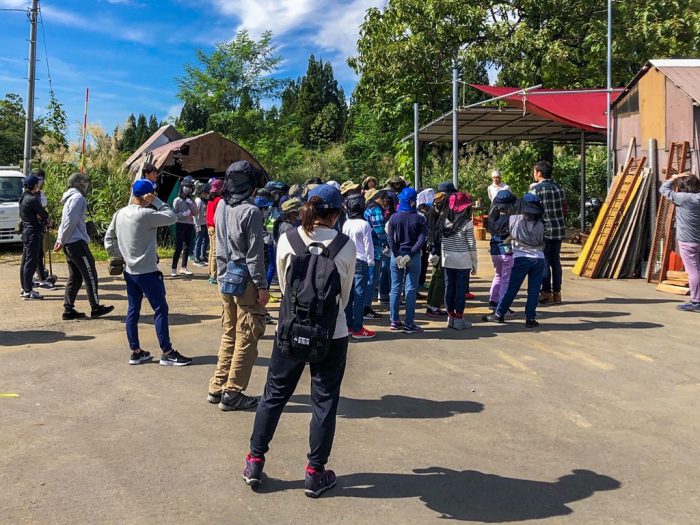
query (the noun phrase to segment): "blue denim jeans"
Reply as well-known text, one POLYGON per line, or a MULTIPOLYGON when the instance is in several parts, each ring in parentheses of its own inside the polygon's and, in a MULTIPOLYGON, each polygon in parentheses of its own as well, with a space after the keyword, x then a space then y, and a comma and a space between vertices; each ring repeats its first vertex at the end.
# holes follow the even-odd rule
POLYGON ((365 299, 365 295, 368 289, 367 286, 369 268, 366 261, 356 260, 354 282, 354 286, 345 309, 348 328, 353 332, 358 332, 362 329, 365 299))
POLYGON ((276 273, 276 248, 274 244, 265 245, 268 252, 268 265, 266 275, 267 282, 269 286, 276 273))
POLYGON ((467 289, 470 273, 470 269, 462 269, 444 268, 445 276, 445 304, 448 312, 455 312, 459 314, 463 314, 466 300, 465 296, 467 289))
POLYGON ((207 251, 209 247, 209 237, 207 228, 206 223, 205 225, 197 226, 195 241, 194 252, 195 259, 197 259, 204 262, 207 258, 207 251))
POLYGON ((169 333, 168 315, 169 309, 165 298, 166 294, 162 272, 135 275, 124 272, 124 277, 126 284, 128 300, 128 308, 126 318, 126 329, 127 337, 131 350, 136 350, 140 348, 138 329, 138 325, 143 297, 146 296, 154 313, 154 322, 157 336, 161 350, 166 353, 172 349, 169 333))
POLYGON ((561 252, 562 240, 555 240, 545 239, 544 248, 545 264, 543 278, 542 291, 547 292, 561 292, 561 288, 563 275, 561 260, 561 252))
POLYGON ((365 297, 364 306, 367 308, 371 307, 373 300, 377 297, 378 287, 379 285, 382 267, 382 259, 375 259, 375 265, 369 269, 369 274, 367 287, 365 297))
POLYGON ((396 264, 395 258, 391 256, 391 282, 390 305, 390 318, 392 322, 399 322, 400 318, 399 314, 403 284, 405 277, 405 325, 413 325, 415 320, 415 310, 419 277, 421 266, 421 258, 419 253, 411 257, 411 260, 405 269, 400 269, 396 264))
POLYGON ((536 319, 536 309, 545 269, 545 260, 540 258, 516 257, 511 272, 507 290, 504 297, 500 300, 496 310, 496 315, 503 316, 507 313, 515 298, 526 276, 528 277, 527 297, 526 308, 526 319, 536 319))

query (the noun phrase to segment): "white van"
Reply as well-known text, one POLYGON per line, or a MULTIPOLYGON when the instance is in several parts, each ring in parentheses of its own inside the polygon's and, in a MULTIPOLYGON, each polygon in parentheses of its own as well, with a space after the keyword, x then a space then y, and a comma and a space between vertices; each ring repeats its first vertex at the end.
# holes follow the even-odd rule
POLYGON ((19 198, 23 191, 23 180, 24 176, 21 172, 13 170, 0 170, 0 244, 17 243, 22 243, 21 235, 15 234, 15 228, 19 219, 19 198))

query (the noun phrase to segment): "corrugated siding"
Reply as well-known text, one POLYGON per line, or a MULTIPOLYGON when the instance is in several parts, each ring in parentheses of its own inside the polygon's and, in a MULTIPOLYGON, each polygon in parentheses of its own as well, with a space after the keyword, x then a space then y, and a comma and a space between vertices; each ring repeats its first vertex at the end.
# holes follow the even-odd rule
POLYGON ((639 143, 640 131, 640 114, 629 114, 623 117, 616 116, 614 119, 614 139, 615 161, 615 174, 620 164, 624 163, 631 138, 636 138, 636 150, 633 151, 633 156, 638 156, 641 144, 639 143))
POLYGON ((700 104, 700 67, 688 67, 670 66, 668 67, 659 67, 658 69, 677 86, 682 90, 685 95, 693 99, 700 104))

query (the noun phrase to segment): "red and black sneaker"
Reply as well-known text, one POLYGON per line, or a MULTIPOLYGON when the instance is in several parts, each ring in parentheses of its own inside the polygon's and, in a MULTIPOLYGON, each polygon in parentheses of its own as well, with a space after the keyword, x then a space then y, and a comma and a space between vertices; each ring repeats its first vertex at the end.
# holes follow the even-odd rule
POLYGON ((260 486, 262 479, 262 474, 265 462, 265 458, 254 457, 249 453, 246 458, 246 465, 244 470, 242 476, 247 485, 254 489, 260 486))
POLYGON ((321 470, 315 470, 308 466, 307 465, 305 476, 305 488, 304 493, 307 497, 318 498, 321 494, 335 486, 337 480, 334 471, 325 469, 321 470))

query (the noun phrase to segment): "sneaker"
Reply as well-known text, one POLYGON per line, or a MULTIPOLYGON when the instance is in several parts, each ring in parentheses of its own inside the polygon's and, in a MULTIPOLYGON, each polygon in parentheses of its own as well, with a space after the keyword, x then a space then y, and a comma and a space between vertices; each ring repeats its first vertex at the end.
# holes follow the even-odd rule
POLYGON ((310 466, 307 466, 305 476, 305 488, 304 493, 307 497, 316 498, 336 485, 337 479, 334 471, 326 469, 320 471, 312 469, 310 466))
POLYGON ((224 392, 219 403, 218 407, 223 411, 247 410, 256 408, 259 403, 259 397, 248 396, 240 392, 224 392))
POLYGON ((152 357, 150 353, 142 350, 137 351, 139 352, 132 352, 129 361, 129 365, 138 365, 152 360, 152 357))
POLYGON ((160 365, 167 366, 186 366, 191 364, 192 359, 181 355, 180 353, 172 349, 169 353, 165 354, 161 354, 160 361, 160 365))
POLYGON ((487 307, 493 311, 497 308, 498 304, 498 303, 493 301, 489 301, 489 306, 487 307))
POLYGON ((246 483, 246 484, 254 489, 260 487, 265 460, 264 458, 253 457, 250 453, 246 457, 246 463, 245 468, 242 474, 243 479, 246 483))
POLYGON ((194 260, 193 263, 196 266, 201 267, 208 266, 203 261, 199 260, 194 260))
POLYGON ((404 333, 408 334, 417 333, 422 333, 423 329, 414 323, 414 324, 410 325, 406 324, 403 328, 404 333))
POLYGON ((450 315, 448 315, 447 326, 449 328, 454 328, 454 317, 450 315))
POLYGON ((456 330, 462 330, 470 328, 472 326, 470 322, 463 318, 454 318, 452 328, 456 330))
POLYGON ((539 322, 534 319, 528 319, 527 321, 526 319, 525 327, 528 328, 535 328, 539 326, 539 322))
POLYGON ((25 292, 24 296, 23 294, 23 299, 26 300, 43 300, 44 298, 42 295, 35 291, 31 291, 29 292, 25 292))
POLYGON ((281 297, 270 294, 269 297, 269 303, 274 303, 274 304, 282 302, 281 301, 281 297))
POLYGON ((468 300, 472 300, 476 299, 476 297, 473 293, 469 292, 467 292, 465 296, 466 299, 468 300))
POLYGON ((28 292, 26 292, 22 289, 20 289, 20 297, 24 297, 28 292))
POLYGON ((207 396, 207 401, 212 404, 216 404, 220 403, 222 397, 222 393, 221 392, 217 393, 211 393, 209 392, 207 396))
POLYGON ((62 315, 62 320, 66 321, 69 320, 75 320, 82 319, 86 318, 86 314, 82 312, 79 312, 72 308, 69 310, 65 310, 63 314, 62 315))
POLYGON ((383 316, 377 312, 370 308, 369 308, 364 312, 363 317, 365 319, 371 319, 369 320, 375 319, 379 319, 383 316))
POLYGON ((177 277, 177 275, 178 275, 176 270, 171 270, 170 277, 177 277))
POLYGON ((391 321, 390 326, 390 330, 393 331, 399 331, 403 329, 403 323, 400 321, 391 321))
POLYGON ((193 272, 191 272, 185 268, 181 268, 179 272, 180 275, 191 276, 193 275, 193 272))
MULTIPOLYGON (((216 285, 217 283, 217 279, 215 278, 209 278, 208 281, 209 285, 210 284, 216 285)), ((175 275, 171 274, 171 276, 176 276, 176 273, 175 275)))
POLYGON ((114 306, 109 306, 99 305, 91 311, 91 318, 98 318, 108 314, 114 310, 114 306))
POLYGON ((443 318, 447 316, 447 312, 444 311, 439 308, 430 306, 426 308, 426 316, 433 318, 443 318))
POLYGON ((516 314, 513 310, 509 308, 507 312, 504 317, 507 318, 512 318, 516 316, 516 314))
POLYGON ((554 297, 552 292, 541 292, 539 298, 539 303, 542 304, 553 304, 554 300, 554 297))
POLYGON ((372 331, 369 330, 364 327, 362 329, 356 332, 354 330, 352 333, 352 338, 355 339, 359 340, 366 339, 371 339, 375 337, 376 337, 376 332, 372 331))
POLYGON ((700 302, 695 302, 689 301, 687 302, 676 306, 676 307, 679 311, 698 312, 700 312, 700 302))
POLYGON ((489 322, 501 324, 505 323, 504 317, 496 315, 495 313, 482 317, 482 321, 487 322, 489 322))
POLYGON ((270 314, 266 314, 265 319, 266 324, 273 324, 277 323, 275 321, 270 314))
POLYGON ((54 289, 55 287, 56 286, 52 283, 48 281, 42 280, 37 283, 37 286, 44 289, 54 289))

